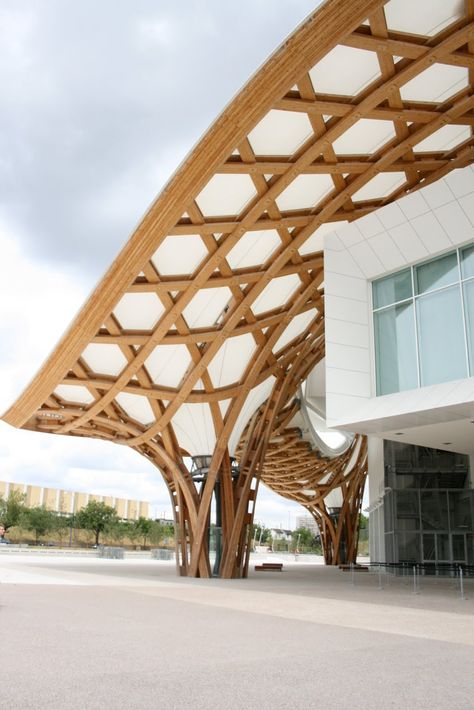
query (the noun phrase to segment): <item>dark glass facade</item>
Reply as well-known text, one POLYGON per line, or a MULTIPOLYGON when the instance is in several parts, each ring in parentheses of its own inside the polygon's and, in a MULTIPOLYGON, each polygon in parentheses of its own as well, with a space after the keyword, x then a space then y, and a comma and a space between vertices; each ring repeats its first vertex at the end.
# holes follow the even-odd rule
POLYGON ((385 482, 384 515, 386 562, 458 563, 474 564, 474 491, 470 487, 469 457, 465 455, 395 442, 384 441, 385 482))

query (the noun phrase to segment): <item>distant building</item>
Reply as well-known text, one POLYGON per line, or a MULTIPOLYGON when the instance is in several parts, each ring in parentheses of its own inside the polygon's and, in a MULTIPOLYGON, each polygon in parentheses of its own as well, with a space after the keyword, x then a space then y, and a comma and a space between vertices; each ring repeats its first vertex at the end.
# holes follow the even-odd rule
POLYGON ((319 528, 314 518, 310 515, 301 515, 296 517, 296 528, 305 528, 310 530, 315 536, 319 536, 319 528))
POLYGON ((140 517, 149 518, 149 502, 130 499, 124 499, 112 496, 106 496, 82 492, 75 492, 59 489, 36 486, 23 483, 0 481, 0 497, 7 498, 12 491, 17 491, 26 496, 25 503, 28 507, 43 506, 49 510, 68 515, 76 513, 87 505, 89 501, 103 502, 115 509, 119 517, 123 519, 135 520, 140 517))
POLYGON ((292 537, 292 531, 290 530, 279 528, 271 528, 270 530, 271 536, 273 540, 278 540, 291 541, 292 537))

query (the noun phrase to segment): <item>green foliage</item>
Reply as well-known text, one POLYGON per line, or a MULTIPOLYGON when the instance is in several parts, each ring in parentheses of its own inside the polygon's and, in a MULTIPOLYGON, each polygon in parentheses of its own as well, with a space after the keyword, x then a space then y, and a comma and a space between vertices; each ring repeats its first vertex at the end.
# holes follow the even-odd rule
POLYGON ((0 522, 4 525, 6 532, 10 528, 19 524, 21 516, 25 509, 24 502, 26 496, 17 491, 11 491, 7 499, 0 497, 0 522))
POLYGON ((20 520, 21 527, 34 532, 35 536, 36 544, 38 544, 39 538, 55 528, 57 514, 42 507, 34 507, 23 510, 20 520))
POLYGON ((157 520, 152 521, 152 527, 150 532, 149 537, 151 544, 156 545, 164 541, 168 541, 174 538, 174 526, 170 523, 162 523, 157 520))
POLYGON ((271 538, 271 530, 262 525, 258 524, 253 524, 252 529, 252 537, 255 541, 256 545, 261 544, 266 544, 270 542, 271 538))
POLYGON ((147 539, 149 537, 153 527, 153 521, 140 516, 134 523, 134 526, 138 534, 143 540, 142 544, 145 548, 147 539))
POLYGON ((366 516, 362 513, 360 513, 359 520, 359 527, 361 530, 367 528, 369 520, 367 516, 366 516))
POLYGON ((69 532, 71 521, 69 517, 55 514, 53 521, 53 526, 52 531, 55 533, 61 544, 63 540, 69 532))
POLYGON ((313 552, 317 554, 321 554, 322 548, 318 537, 316 537, 312 531, 305 527, 301 527, 292 532, 292 538, 294 550, 313 552))
POLYGON ((99 543, 100 534, 113 528, 118 523, 119 519, 114 508, 102 502, 94 501, 90 501, 85 507, 77 513, 76 520, 79 527, 93 532, 95 536, 95 544, 98 545, 99 543))

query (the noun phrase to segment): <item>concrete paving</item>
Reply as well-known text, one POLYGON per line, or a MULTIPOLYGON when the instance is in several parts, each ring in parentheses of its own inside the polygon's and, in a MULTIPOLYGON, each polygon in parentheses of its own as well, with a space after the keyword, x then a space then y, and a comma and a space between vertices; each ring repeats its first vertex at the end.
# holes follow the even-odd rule
POLYGON ((356 704, 368 710, 391 708, 398 710, 472 710, 474 706, 474 580, 466 581, 464 601, 452 579, 423 579, 415 595, 412 578, 383 578, 380 590, 378 574, 356 572, 353 586, 350 573, 285 558, 284 572, 257 573, 252 570, 248 580, 199 580, 176 578, 174 564, 140 557, 112 560, 74 556, 18 554, 0 553, 0 637, 3 645, 0 666, 0 710, 27 710, 40 707, 55 710, 135 708, 258 709, 300 708, 344 710, 356 704))

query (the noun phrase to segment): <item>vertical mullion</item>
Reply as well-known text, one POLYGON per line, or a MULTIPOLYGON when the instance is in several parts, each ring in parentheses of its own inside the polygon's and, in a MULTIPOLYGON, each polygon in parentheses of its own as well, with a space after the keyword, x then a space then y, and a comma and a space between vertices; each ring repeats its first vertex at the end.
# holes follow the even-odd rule
POLYGON ((415 295, 416 294, 415 287, 414 268, 412 265, 411 268, 412 291, 413 307, 414 326, 415 340, 416 358, 417 376, 417 380, 418 388, 421 387, 420 360, 418 337, 417 312, 417 305, 415 295))
POLYGON ((461 266, 460 259, 460 250, 457 248, 458 273, 461 296, 461 306, 462 312, 463 330, 466 362, 467 366, 467 371, 469 377, 473 374, 470 361, 466 324, 466 319, 464 299, 464 284, 462 276, 461 266))

